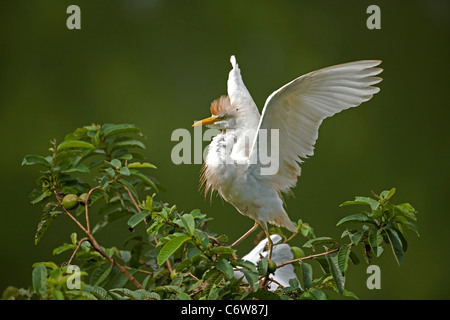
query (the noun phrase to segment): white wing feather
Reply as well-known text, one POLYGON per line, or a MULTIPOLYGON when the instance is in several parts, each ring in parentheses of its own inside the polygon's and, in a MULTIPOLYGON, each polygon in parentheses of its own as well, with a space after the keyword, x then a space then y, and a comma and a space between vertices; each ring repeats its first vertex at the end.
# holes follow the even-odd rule
MULTIPOLYGON (((373 86, 383 79, 375 76, 382 72, 382 68, 374 68, 382 62, 378 60, 365 60, 338 65, 311 72, 292 81, 271 94, 267 99, 261 116, 258 129, 279 129, 279 169, 276 175, 265 176, 278 191, 286 192, 295 185, 301 172, 300 164, 302 159, 313 155, 315 143, 318 137, 318 130, 323 120, 343 110, 357 106, 366 101, 370 100, 375 93, 379 92, 379 88, 373 86)), ((258 136, 255 137, 251 150, 250 158, 253 153, 257 152, 258 136)), ((259 163, 252 165, 258 167, 259 163)))

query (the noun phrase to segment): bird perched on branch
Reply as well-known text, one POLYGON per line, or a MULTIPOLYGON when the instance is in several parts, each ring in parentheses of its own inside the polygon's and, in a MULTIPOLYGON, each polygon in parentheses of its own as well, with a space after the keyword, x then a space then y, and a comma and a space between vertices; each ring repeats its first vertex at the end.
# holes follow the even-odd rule
POLYGON ((373 86, 383 80, 378 76, 383 70, 377 67, 382 61, 376 60, 364 60, 337 65, 311 72, 293 80, 271 94, 267 99, 261 114, 243 82, 235 57, 231 56, 232 69, 229 74, 227 85, 228 94, 212 102, 210 109, 212 116, 194 123, 193 126, 203 125, 223 130, 211 142, 203 167, 201 181, 205 188, 205 193, 217 191, 223 199, 230 203, 242 214, 249 217, 255 221, 255 225, 232 245, 233 248, 261 225, 268 239, 270 259, 273 245, 268 229, 267 223, 286 228, 295 234, 297 230, 285 211, 281 194, 288 192, 294 187, 301 172, 301 160, 313 155, 319 128, 323 120, 346 109, 357 106, 370 99, 378 92, 380 88, 373 86))

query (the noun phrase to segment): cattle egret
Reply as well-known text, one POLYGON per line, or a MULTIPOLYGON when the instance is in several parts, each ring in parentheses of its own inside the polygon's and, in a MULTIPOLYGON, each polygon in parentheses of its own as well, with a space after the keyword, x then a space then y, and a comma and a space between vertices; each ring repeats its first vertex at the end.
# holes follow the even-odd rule
POLYGON ((243 82, 235 57, 231 56, 232 69, 229 74, 227 85, 227 94, 212 102, 210 109, 212 116, 194 123, 193 126, 202 125, 223 130, 210 143, 205 161, 203 165, 201 181, 205 188, 205 193, 217 191, 223 199, 230 203, 242 214, 255 220, 255 225, 231 246, 234 247, 261 225, 267 237, 269 246, 269 258, 271 257, 273 244, 269 233, 267 223, 286 228, 295 234, 297 230, 285 211, 281 194, 288 192, 294 187, 301 172, 302 159, 312 156, 320 125, 324 119, 351 107, 355 107, 366 101, 370 100, 375 93, 379 92, 379 88, 374 86, 382 80, 378 75, 383 69, 375 67, 382 62, 378 60, 365 60, 342 64, 314 71, 299 77, 272 93, 267 99, 261 114, 243 82), (271 174, 263 174, 264 165, 261 160, 261 146, 270 146, 270 150, 279 152, 275 156, 278 170, 271 174), (268 143, 267 135, 275 131, 279 141, 268 143), (266 141, 261 138, 266 131, 266 141))

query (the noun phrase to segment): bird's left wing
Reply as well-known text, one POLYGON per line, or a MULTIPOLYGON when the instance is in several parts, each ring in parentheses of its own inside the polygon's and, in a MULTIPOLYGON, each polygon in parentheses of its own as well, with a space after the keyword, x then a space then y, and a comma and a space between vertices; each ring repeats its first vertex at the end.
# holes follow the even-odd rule
MULTIPOLYGON (((277 129, 279 134, 278 155, 279 165, 276 174, 267 175, 267 179, 271 180, 272 185, 279 191, 286 192, 295 185, 301 172, 300 164, 302 159, 314 154, 314 145, 318 137, 319 127, 324 119, 346 109, 357 106, 370 99, 380 89, 374 86, 383 79, 375 76, 382 72, 382 68, 375 68, 382 62, 378 60, 365 60, 338 65, 311 72, 292 81, 271 94, 267 99, 260 119, 258 133, 252 145, 250 158, 254 160, 258 149, 258 140, 261 134, 261 129, 277 129)), ((261 169, 260 160, 251 165, 257 169, 261 169)))

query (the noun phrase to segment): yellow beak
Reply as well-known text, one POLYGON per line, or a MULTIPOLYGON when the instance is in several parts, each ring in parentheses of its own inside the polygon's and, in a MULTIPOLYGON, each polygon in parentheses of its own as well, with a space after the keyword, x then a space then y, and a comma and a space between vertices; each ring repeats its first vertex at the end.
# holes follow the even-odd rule
POLYGON ((191 126, 193 127, 201 125, 207 125, 214 124, 214 123, 223 119, 223 117, 212 116, 212 117, 207 118, 196 122, 191 126))

